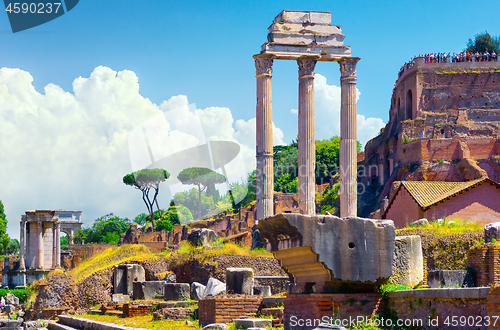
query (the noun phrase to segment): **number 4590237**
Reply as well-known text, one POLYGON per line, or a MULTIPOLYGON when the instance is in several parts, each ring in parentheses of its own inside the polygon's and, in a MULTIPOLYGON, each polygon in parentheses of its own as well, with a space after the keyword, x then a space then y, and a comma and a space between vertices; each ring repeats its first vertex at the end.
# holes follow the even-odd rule
POLYGON ((58 13, 62 3, 9 3, 7 7, 6 6, 6 11, 10 14, 14 13, 15 14, 23 13, 24 14, 28 13, 35 14, 43 14, 58 13))

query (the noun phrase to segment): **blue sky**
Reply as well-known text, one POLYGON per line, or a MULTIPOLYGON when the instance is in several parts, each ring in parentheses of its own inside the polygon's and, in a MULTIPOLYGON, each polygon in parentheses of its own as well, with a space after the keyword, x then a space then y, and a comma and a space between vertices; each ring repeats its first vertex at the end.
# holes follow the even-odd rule
MULTIPOLYGON (((144 209, 138 192, 122 184, 119 178, 132 169, 125 146, 126 132, 136 125, 139 117, 145 120, 158 111, 171 109, 175 104, 194 103, 197 110, 227 119, 230 137, 245 145, 245 163, 249 171, 254 144, 251 128, 255 112, 255 70, 252 55, 258 53, 267 36, 267 28, 282 9, 331 11, 333 24, 340 25, 354 56, 362 57, 357 67, 359 96, 357 113, 364 116, 368 125, 360 132, 365 140, 387 122, 392 90, 400 66, 415 54, 430 52, 458 52, 464 48, 468 39, 485 30, 494 35, 500 35, 500 19, 493 3, 475 3, 466 1, 314 1, 238 1, 82 0, 73 10, 57 19, 29 30, 12 34, 6 13, 0 13, 0 67, 20 70, 0 73, 0 122, 9 131, 0 136, 6 160, 0 168, 5 184, 0 196, 5 205, 9 222, 9 233, 17 237, 19 216, 27 209, 44 208, 82 208, 84 221, 88 222, 109 212, 133 218, 144 209), (149 117, 133 109, 134 104, 151 112, 149 117), (89 138, 84 129, 76 139, 72 134, 82 127, 85 123, 89 138), (116 176, 95 177, 97 172, 108 172, 116 176), (2 83, 9 91, 2 94, 2 83), (68 180, 68 176, 87 178, 68 180)), ((297 118, 293 111, 297 106, 297 63, 275 60, 273 80, 273 117, 277 130, 274 142, 289 143, 297 134, 297 118)), ((325 139, 336 133, 339 119, 335 107, 339 83, 339 68, 337 63, 318 63, 317 68, 317 139, 325 139)), ((182 133, 181 123, 172 118, 171 127, 182 133)))

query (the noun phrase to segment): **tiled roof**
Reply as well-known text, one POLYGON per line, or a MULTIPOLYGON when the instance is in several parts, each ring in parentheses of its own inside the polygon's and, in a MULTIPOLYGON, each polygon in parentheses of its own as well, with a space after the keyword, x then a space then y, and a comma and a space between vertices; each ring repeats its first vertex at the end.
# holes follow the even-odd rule
POLYGON ((488 178, 482 178, 476 180, 464 182, 454 182, 432 181, 401 181, 402 184, 419 205, 422 209, 426 209, 435 204, 445 199, 464 191, 465 190, 483 182, 486 181, 496 184, 488 178))

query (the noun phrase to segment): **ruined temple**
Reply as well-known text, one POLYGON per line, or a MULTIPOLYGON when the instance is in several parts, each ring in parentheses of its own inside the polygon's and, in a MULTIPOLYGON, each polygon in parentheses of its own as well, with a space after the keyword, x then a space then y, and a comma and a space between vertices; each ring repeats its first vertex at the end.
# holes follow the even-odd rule
MULTIPOLYGON (((390 119, 378 136, 368 142, 365 147, 365 159, 358 163, 358 180, 363 186, 363 192, 359 198, 359 212, 365 216, 378 209, 385 196, 390 200, 399 181, 431 181, 464 182, 486 177, 498 183, 500 179, 500 65, 499 61, 443 63, 427 63, 423 57, 416 57, 413 66, 405 68, 399 75, 390 101, 390 119)), ((371 215, 377 218, 378 212, 371 215)))

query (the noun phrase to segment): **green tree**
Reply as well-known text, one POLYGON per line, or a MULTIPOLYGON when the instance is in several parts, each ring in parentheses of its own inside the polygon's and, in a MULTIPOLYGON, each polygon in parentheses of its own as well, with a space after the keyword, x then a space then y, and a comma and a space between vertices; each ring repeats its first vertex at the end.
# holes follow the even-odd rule
POLYGON ((193 217, 191 211, 186 207, 182 205, 171 205, 168 210, 175 214, 175 217, 174 217, 170 219, 173 225, 174 224, 184 224, 188 222, 189 221, 193 220, 193 217))
POLYGON ((155 227, 155 231, 162 231, 160 230, 172 231, 173 229, 173 221, 178 221, 178 217, 177 213, 169 210, 165 212, 164 212, 161 217, 157 222, 157 226, 155 227))
MULTIPOLYGON (((297 192, 298 180, 298 145, 295 140, 288 146, 275 146, 274 157, 274 190, 291 193, 297 192)), ((332 176, 338 172, 339 162, 340 137, 335 136, 330 139, 316 141, 315 146, 316 158, 315 156, 316 165, 315 178, 316 184, 324 184, 329 182, 332 176)), ((357 141, 357 151, 361 151, 361 144, 357 141)))
POLYGON ((126 233, 131 223, 128 218, 121 218, 110 213, 95 220, 92 226, 87 226, 83 227, 75 233, 74 241, 78 244, 87 243, 118 243, 119 235, 126 233))
POLYGON ((498 55, 500 52, 500 37, 491 36, 488 32, 484 32, 476 35, 474 40, 470 39, 468 40, 467 45, 465 51, 471 53, 475 53, 477 52, 482 53, 486 52, 492 53, 493 51, 498 55))
POLYGON ((68 243, 68 239, 67 235, 65 235, 60 237, 60 243, 61 249, 67 248, 66 247, 70 244, 68 243))
POLYGON ((150 220, 150 215, 144 214, 146 213, 141 213, 132 221, 140 226, 142 226, 146 225, 148 218, 148 216, 150 220))
POLYGON ((16 239, 9 239, 9 243, 7 245, 6 251, 6 255, 13 255, 18 253, 20 249, 20 244, 18 240, 16 239))
POLYGON ((201 193, 209 186, 225 182, 226 178, 222 175, 212 170, 207 168, 191 167, 183 170, 179 173, 177 177, 183 184, 192 185, 196 185, 198 188, 198 219, 202 218, 201 217, 201 210, 202 208, 201 193))
MULTIPOLYGON (((175 202, 175 207, 177 208, 181 206, 185 207, 189 210, 191 214, 197 214, 199 210, 199 191, 195 187, 190 190, 185 192, 176 193, 174 196, 175 202)), ((204 214, 215 207, 215 202, 214 204, 213 198, 208 196, 203 192, 201 195, 201 210, 204 214)))
POLYGON ((157 199, 159 188, 160 183, 167 180, 170 175, 166 170, 162 169, 143 169, 138 171, 128 174, 123 177, 123 183, 134 187, 142 192, 142 198, 147 207, 147 208, 152 220, 152 226, 154 229, 154 220, 153 209, 155 202, 158 210, 159 210, 157 199), (150 190, 154 191, 153 197, 150 199, 150 190))
POLYGON ((6 254, 8 245, 10 241, 10 239, 7 233, 6 234, 7 228, 7 221, 6 216, 4 210, 4 206, 2 202, 0 200, 0 246, 2 252, 3 250, 4 254, 6 254))
POLYGON ((340 141, 340 137, 335 136, 328 140, 316 141, 315 147, 316 155, 316 184, 321 184, 328 183, 333 175, 338 172, 339 160, 340 141))

